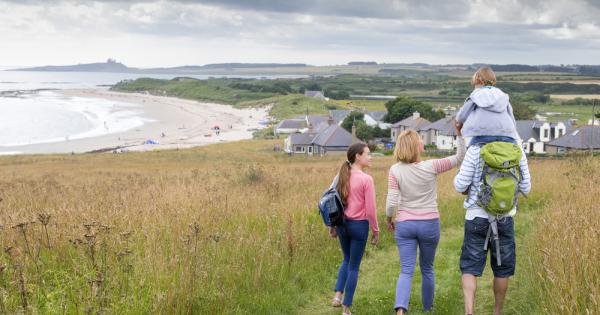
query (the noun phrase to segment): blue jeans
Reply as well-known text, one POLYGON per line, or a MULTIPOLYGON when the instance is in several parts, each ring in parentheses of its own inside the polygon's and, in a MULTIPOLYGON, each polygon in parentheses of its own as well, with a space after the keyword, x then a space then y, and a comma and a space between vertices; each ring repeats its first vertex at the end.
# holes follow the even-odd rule
POLYGON ((344 292, 343 304, 351 307, 355 290, 357 285, 359 269, 362 258, 364 254, 369 232, 369 224, 367 220, 347 220, 344 226, 340 226, 336 227, 338 236, 343 254, 343 261, 339 269, 337 281, 335 287, 335 291, 344 292))
POLYGON ((395 237, 398 246, 401 266, 401 272, 397 281, 396 294, 395 309, 403 308, 407 311, 410 297, 412 280, 416 262, 417 246, 419 249, 419 264, 422 275, 422 302, 425 310, 430 310, 433 306, 435 286, 434 263, 434 259, 437 247, 440 237, 440 222, 438 218, 431 220, 421 220, 399 221, 396 224, 395 237))
POLYGON ((461 273, 473 275, 479 277, 482 275, 486 262, 488 249, 491 253, 491 267, 495 278, 507 278, 514 275, 516 264, 516 249, 514 233, 514 221, 512 217, 507 217, 497 220, 500 249, 501 263, 499 267, 496 262, 497 255, 495 242, 491 241, 487 250, 484 249, 486 238, 490 223, 487 219, 477 217, 472 220, 466 220, 464 230, 464 239, 461 251, 460 264, 461 273))
POLYGON ((501 142, 508 142, 516 144, 516 140, 510 137, 504 136, 474 136, 471 140, 469 144, 469 146, 471 146, 479 144, 481 145, 486 144, 492 142, 500 141, 501 142))

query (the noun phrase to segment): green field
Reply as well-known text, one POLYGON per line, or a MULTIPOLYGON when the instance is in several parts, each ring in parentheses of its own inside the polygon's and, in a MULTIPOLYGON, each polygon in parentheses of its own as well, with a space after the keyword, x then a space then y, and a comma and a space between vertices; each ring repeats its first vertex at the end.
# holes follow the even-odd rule
MULTIPOLYGON (((384 110, 386 101, 379 100, 350 99, 349 95, 373 95, 408 96, 427 103, 436 108, 451 106, 460 107, 472 89, 465 69, 455 69, 449 72, 433 68, 405 67, 395 66, 387 69, 397 69, 384 75, 373 73, 374 66, 356 66, 360 68, 371 69, 366 73, 354 74, 343 73, 333 76, 312 76, 307 78, 266 80, 262 79, 213 78, 205 80, 199 80, 187 78, 170 80, 144 79, 122 82, 114 86, 112 90, 127 92, 143 92, 232 105, 237 107, 258 106, 271 106, 270 115, 277 120, 295 117, 306 113, 308 108, 309 114, 323 114, 332 109, 384 110), (327 101, 303 97, 304 88, 321 90, 338 98, 327 101)), ((528 106, 544 116, 549 112, 548 120, 578 119, 579 123, 586 123, 590 110, 584 106, 563 106, 560 100, 551 99, 549 95, 560 95, 564 98, 570 95, 592 95, 600 93, 600 86, 593 77, 561 73, 536 73, 500 72, 498 85, 512 97, 513 105, 525 110, 515 110, 521 115, 516 119, 533 119, 532 111, 527 110, 528 106)), ((334 68, 339 70, 345 67, 334 68)))

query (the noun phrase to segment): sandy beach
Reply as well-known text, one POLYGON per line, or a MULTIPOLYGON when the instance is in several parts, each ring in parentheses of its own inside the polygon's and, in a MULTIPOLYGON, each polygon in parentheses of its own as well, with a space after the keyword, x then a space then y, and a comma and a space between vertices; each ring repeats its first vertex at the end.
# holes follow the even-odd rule
POLYGON ((143 151, 161 149, 186 148, 228 141, 236 141, 252 138, 252 129, 261 128, 259 121, 268 118, 268 108, 237 109, 227 105, 200 102, 169 97, 156 96, 136 93, 122 93, 99 89, 57 90, 56 92, 68 97, 77 97, 103 99, 111 101, 130 103, 142 105, 143 117, 154 120, 139 127, 124 132, 107 134, 95 137, 51 143, 47 143, 1 148, 4 152, 29 154, 48 153, 80 153, 96 151, 143 151), (215 126, 220 126, 219 135, 211 129, 215 126), (143 144, 148 140, 152 140, 158 144, 143 144))

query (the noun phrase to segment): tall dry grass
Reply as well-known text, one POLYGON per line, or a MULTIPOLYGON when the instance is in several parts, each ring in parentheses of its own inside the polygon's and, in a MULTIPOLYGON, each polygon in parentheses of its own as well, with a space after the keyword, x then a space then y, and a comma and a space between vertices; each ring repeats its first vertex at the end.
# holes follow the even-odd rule
POLYGON ((525 255, 527 279, 531 288, 531 298, 542 312, 548 314, 600 314, 600 160, 583 157, 577 157, 560 163, 550 161, 545 163, 544 172, 549 175, 543 177, 542 183, 538 189, 547 189, 548 201, 539 215, 534 233, 527 243, 528 251, 525 255))
MULTIPOLYGON (((341 157, 310 158, 285 156, 272 151, 274 141, 247 141, 188 150, 140 153, 61 156, 0 157, 0 313, 26 312, 56 314, 89 313, 140 314, 264 314, 293 313, 296 308, 333 285, 323 279, 331 279, 339 260, 339 246, 328 237, 315 208, 317 199, 330 182, 341 162, 341 157)), ((540 290, 531 293, 547 310, 598 311, 598 243, 598 162, 532 161, 531 166, 534 177, 534 195, 528 205, 542 199, 545 205, 543 223, 518 259, 532 258, 521 274, 530 274, 540 290)), ((375 179, 382 224, 387 171, 392 162, 391 157, 375 158, 374 168, 368 171, 375 179)), ((460 209, 460 202, 451 185, 452 174, 444 174, 439 182, 441 204, 460 209)), ((462 214, 444 215, 444 224, 461 224, 462 214)), ((380 246, 395 246, 388 233, 383 233, 380 246)), ((531 221, 532 230, 538 221, 531 221)))
MULTIPOLYGON (((270 313, 286 312, 300 304, 321 287, 315 285, 337 262, 337 245, 329 239, 316 210, 316 201, 333 176, 341 161, 336 156, 322 159, 291 158, 272 152, 273 142, 246 142, 239 144, 225 144, 192 150, 144 153, 67 156, 7 157, 0 159, 0 240, 3 250, 0 256, 0 313, 24 310, 45 313, 159 313, 163 314, 270 313)), ((383 165, 373 171, 382 183, 385 171, 383 165)))

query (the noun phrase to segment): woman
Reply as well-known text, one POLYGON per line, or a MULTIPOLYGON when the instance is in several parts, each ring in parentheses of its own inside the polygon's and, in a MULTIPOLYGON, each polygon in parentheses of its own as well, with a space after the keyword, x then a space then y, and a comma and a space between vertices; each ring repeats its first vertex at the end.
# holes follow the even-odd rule
POLYGON ((465 144, 460 132, 462 125, 455 123, 458 143, 456 155, 447 158, 422 161, 421 154, 424 150, 423 142, 416 131, 410 129, 403 132, 398 136, 394 153, 397 163, 391 166, 388 178, 388 192, 386 206, 388 229, 395 232, 395 237, 399 251, 401 271, 397 282, 395 308, 397 314, 405 314, 408 309, 412 279, 416 261, 417 247, 420 253, 419 262, 422 278, 422 302, 425 310, 430 310, 433 305, 435 284, 433 267, 435 254, 440 235, 440 228, 439 215, 437 204, 437 175, 447 171, 461 164, 465 154, 465 144))
POLYGON ((377 244, 379 237, 379 229, 376 214, 375 191, 372 177, 362 171, 371 166, 371 155, 368 147, 364 142, 351 145, 347 152, 347 159, 340 168, 337 189, 345 205, 344 215, 345 219, 345 225, 330 228, 330 236, 339 238, 343 254, 343 261, 339 269, 337 281, 335 287, 335 295, 332 302, 333 307, 343 306, 343 315, 349 315, 352 304, 354 294, 357 284, 359 268, 365 249, 368 238, 369 226, 373 232, 372 245, 377 244))

